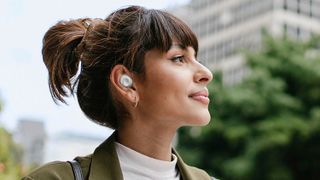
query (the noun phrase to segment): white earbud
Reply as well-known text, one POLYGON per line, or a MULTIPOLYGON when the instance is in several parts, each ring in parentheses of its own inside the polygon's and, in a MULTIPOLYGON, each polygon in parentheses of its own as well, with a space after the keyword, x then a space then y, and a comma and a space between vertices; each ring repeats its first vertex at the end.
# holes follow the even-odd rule
POLYGON ((125 74, 123 74, 122 76, 121 74, 120 80, 120 84, 125 87, 128 88, 132 87, 133 84, 132 79, 132 78, 125 74))

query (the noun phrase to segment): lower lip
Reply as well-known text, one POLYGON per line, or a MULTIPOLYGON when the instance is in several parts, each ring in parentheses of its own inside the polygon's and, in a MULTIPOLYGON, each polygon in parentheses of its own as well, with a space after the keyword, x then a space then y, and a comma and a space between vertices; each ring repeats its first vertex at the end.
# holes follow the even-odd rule
POLYGON ((194 96, 190 97, 194 100, 195 100, 203 104, 208 105, 210 101, 208 97, 204 96, 194 96))

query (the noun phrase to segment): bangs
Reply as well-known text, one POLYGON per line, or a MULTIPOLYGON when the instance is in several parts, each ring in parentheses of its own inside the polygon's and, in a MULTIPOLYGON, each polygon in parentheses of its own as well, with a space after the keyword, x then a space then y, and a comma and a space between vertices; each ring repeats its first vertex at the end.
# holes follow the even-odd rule
POLYGON ((171 47, 174 42, 183 48, 187 48, 189 46, 193 47, 197 55, 198 49, 198 41, 196 35, 192 31, 183 21, 168 13, 158 10, 151 9, 144 13, 145 23, 143 23, 145 26, 141 28, 146 30, 143 38, 144 44, 143 42, 145 51, 156 48, 163 52, 167 52, 171 47))
POLYGON ((108 38, 112 40, 112 46, 117 48, 113 51, 115 54, 119 53, 119 59, 113 64, 123 64, 130 70, 139 73, 144 72, 144 59, 146 52, 153 49, 157 49, 163 52, 167 52, 174 43, 185 49, 189 46, 193 47, 196 57, 198 50, 198 41, 196 36, 188 26, 183 21, 169 13, 160 10, 148 9, 138 6, 130 6, 130 7, 118 10, 107 17, 106 21, 109 23, 108 38))

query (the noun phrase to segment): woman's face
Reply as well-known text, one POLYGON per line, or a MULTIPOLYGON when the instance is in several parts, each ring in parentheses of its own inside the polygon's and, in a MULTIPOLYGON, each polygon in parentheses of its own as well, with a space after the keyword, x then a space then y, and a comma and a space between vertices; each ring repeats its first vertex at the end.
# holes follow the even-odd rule
POLYGON ((212 73, 195 58, 195 52, 192 47, 182 48, 178 44, 174 44, 167 53, 163 53, 156 49, 148 51, 145 56, 145 79, 137 85, 139 96, 139 104, 137 108, 142 118, 147 120, 147 123, 152 123, 155 125, 176 127, 175 128, 187 125, 206 125, 210 120, 210 115, 208 109, 208 105, 209 103, 207 85, 212 79, 212 73))

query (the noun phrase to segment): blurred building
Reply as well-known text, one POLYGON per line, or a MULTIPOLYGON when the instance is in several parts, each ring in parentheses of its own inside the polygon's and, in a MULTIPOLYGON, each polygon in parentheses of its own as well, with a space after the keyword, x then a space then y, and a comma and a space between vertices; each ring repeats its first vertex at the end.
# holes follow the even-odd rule
POLYGON ((247 72, 243 59, 239 52, 244 49, 255 51, 260 49, 262 44, 262 29, 265 29, 275 36, 286 34, 291 37, 298 40, 305 40, 309 38, 312 33, 320 33, 320 0, 192 0, 185 6, 169 10, 170 11, 187 22, 192 28, 198 36, 200 44, 200 50, 198 56, 211 70, 222 70, 223 74, 223 83, 229 85, 239 82, 247 72))
POLYGON ((96 147, 100 144, 106 139, 109 134, 106 133, 106 137, 105 138, 99 137, 95 137, 81 134, 73 133, 61 133, 50 136, 48 139, 46 146, 44 162, 56 161, 57 160, 65 161, 74 159, 77 156, 84 156, 93 153, 96 147))
POLYGON ((30 165, 41 164, 43 163, 44 153, 45 144, 46 138, 46 134, 45 130, 44 123, 40 121, 31 120, 27 119, 23 119, 19 121, 18 122, 18 123, 16 131, 14 135, 16 142, 21 145, 23 150, 23 154, 22 161, 23 165, 30 165))

